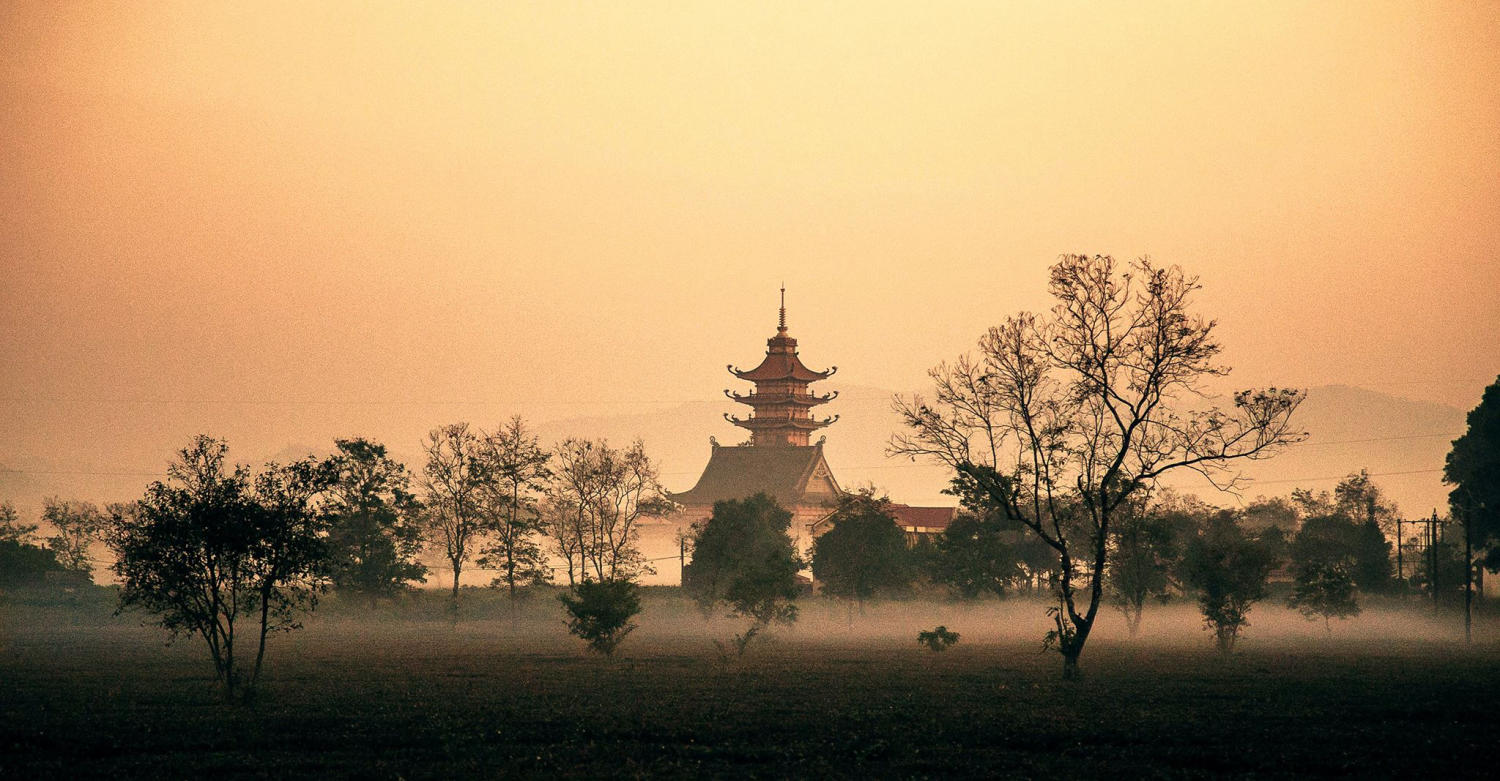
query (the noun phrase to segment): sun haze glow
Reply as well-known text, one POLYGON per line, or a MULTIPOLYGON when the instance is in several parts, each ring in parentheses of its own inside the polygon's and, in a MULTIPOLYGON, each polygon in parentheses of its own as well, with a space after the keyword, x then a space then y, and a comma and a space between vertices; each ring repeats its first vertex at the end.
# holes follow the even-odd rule
POLYGON ((1203 275, 1203 310, 1219 318, 1236 385, 1349 383, 1468 408, 1500 368, 1500 263, 1500 6, 1492 4, 1126 3, 563 4, 175 3, 68 4, 13 1, 0 10, 0 344, 3 457, 71 458, 91 447, 102 462, 156 466, 189 435, 208 426, 262 451, 361 430, 402 440, 459 413, 448 402, 488 421, 516 411, 538 418, 716 398, 725 361, 752 359, 774 326, 778 283, 787 281, 790 324, 813 364, 839 363, 845 384, 904 391, 1006 314, 1044 305, 1046 267, 1062 251, 1149 255, 1203 275))

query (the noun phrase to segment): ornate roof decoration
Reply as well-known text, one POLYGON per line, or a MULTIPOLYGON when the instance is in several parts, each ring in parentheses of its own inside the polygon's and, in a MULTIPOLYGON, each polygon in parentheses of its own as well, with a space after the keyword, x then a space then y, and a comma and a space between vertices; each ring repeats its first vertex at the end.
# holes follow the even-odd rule
POLYGON ((785 290, 784 284, 781 289, 781 304, 776 335, 768 339, 766 356, 758 366, 749 370, 741 370, 732 365, 726 367, 737 378, 755 383, 755 389, 747 394, 725 391, 726 397, 752 407, 752 414, 744 419, 725 414, 726 420, 751 431, 750 444, 760 446, 807 446, 810 432, 828 425, 837 420, 837 416, 819 419, 810 415, 810 408, 835 399, 837 392, 815 395, 808 385, 832 376, 838 367, 822 371, 809 370, 801 361, 797 351, 797 340, 789 336, 786 323, 785 290))

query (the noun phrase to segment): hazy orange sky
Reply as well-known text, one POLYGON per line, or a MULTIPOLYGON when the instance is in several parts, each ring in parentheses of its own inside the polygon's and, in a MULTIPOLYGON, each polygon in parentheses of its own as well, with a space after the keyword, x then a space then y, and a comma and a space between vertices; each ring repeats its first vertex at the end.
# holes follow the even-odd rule
POLYGON ((377 435, 393 420, 445 423, 466 400, 492 421, 514 412, 542 418, 715 398, 729 383, 724 363, 754 364, 774 326, 777 286, 786 281, 792 328, 810 365, 839 364, 841 384, 906 390, 1008 313, 1045 306, 1045 270, 1059 252, 1146 254, 1202 274, 1202 311, 1219 318, 1235 385, 1347 383, 1469 408, 1500 369, 1500 3, 703 4, 53 3, 8 2, 0 6, 0 339, 1 461, 54 446, 86 463, 122 416, 160 418, 174 442, 202 427, 255 416, 300 443, 312 420, 377 435))

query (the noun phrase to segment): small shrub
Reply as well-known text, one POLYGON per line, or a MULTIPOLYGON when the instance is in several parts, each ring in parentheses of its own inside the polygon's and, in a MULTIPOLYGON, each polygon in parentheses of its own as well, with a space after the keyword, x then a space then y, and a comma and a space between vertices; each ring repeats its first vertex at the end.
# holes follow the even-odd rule
POLYGON ((960 637, 958 633, 947 630, 946 626, 940 625, 929 631, 920 631, 917 638, 918 643, 925 646, 933 652, 940 652, 957 643, 960 637))
POLYGON ((637 585, 629 580, 606 580, 602 581, 584 581, 576 585, 572 592, 558 595, 569 615, 568 623, 569 631, 585 641, 591 651, 608 656, 613 654, 619 643, 637 626, 630 620, 642 610, 637 585))

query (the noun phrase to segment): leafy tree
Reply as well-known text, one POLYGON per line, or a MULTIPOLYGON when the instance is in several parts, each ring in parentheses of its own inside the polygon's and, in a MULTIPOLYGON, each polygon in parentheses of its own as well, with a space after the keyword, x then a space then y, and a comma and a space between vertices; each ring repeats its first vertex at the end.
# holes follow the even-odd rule
POLYGON ((1247 535, 1236 522, 1232 513, 1222 512, 1214 515, 1200 532, 1187 541, 1184 552, 1183 573, 1186 584, 1197 591, 1200 610, 1204 617, 1205 627, 1213 631, 1219 651, 1229 652, 1245 626, 1249 625, 1247 618, 1252 604, 1264 597, 1266 580, 1274 563, 1267 547, 1260 541, 1247 535))
POLYGON ((1339 561, 1319 561, 1299 570, 1296 576, 1294 591, 1288 601, 1289 606, 1297 609, 1311 620, 1320 617, 1325 621, 1325 630, 1332 632, 1329 620, 1334 617, 1342 619, 1358 615, 1361 609, 1356 600, 1354 579, 1347 564, 1339 561))
POLYGON ((1215 323, 1193 313, 1192 300, 1200 284, 1176 266, 1160 267, 1143 258, 1126 270, 1108 256, 1065 255, 1051 269, 1050 291, 1056 303, 1048 317, 1025 313, 1008 319, 980 339, 978 359, 965 356, 931 370, 937 397, 930 403, 918 396, 895 400, 909 432, 892 439, 892 453, 936 458, 955 469, 956 491, 1023 525, 1052 549, 1057 559, 1058 643, 1065 677, 1073 677, 1103 600, 1108 551, 1116 522, 1137 490, 1152 488, 1167 473, 1189 469, 1224 484, 1234 484, 1233 462, 1267 457, 1301 436, 1290 428, 1290 417, 1303 399, 1302 392, 1274 389, 1236 393, 1232 410, 1196 405, 1202 380, 1228 373, 1216 360, 1222 348, 1214 337, 1215 323))
POLYGON ((327 508, 330 524, 328 541, 333 589, 367 598, 372 605, 381 597, 392 597, 408 588, 411 582, 426 582, 427 568, 417 560, 424 543, 419 505, 410 489, 410 476, 405 467, 389 457, 385 446, 362 438, 336 440, 336 452, 324 462, 331 481, 327 508))
POLYGON ((1110 594, 1125 617, 1129 634, 1133 637, 1138 633, 1148 600, 1166 601, 1173 585, 1170 575, 1178 556, 1174 526, 1170 519, 1149 510, 1121 517, 1116 526, 1107 572, 1110 594))
POLYGON ((58 533, 47 539, 47 545, 65 569, 87 576, 91 575, 94 567, 89 555, 89 548, 104 533, 105 519, 96 504, 80 501, 66 501, 54 497, 45 499, 42 520, 58 533))
POLYGON ((1455 486, 1448 496, 1452 515, 1463 523, 1464 547, 1462 575, 1465 591, 1465 621, 1467 633, 1471 618, 1474 549, 1488 549, 1484 565, 1492 572, 1500 570, 1500 515, 1500 376, 1485 390, 1478 405, 1467 414, 1465 433, 1454 441, 1445 461, 1444 482, 1455 486))
MULTIPOLYGON (((1306 592, 1305 600, 1326 601, 1329 608, 1339 615, 1349 610, 1343 604, 1343 598, 1337 591, 1343 578, 1347 578, 1354 590, 1374 591, 1387 587, 1390 579, 1390 546, 1378 528, 1367 522, 1356 522, 1335 511, 1332 515, 1313 516, 1306 519, 1291 542, 1289 549, 1292 573, 1298 589, 1306 592)), ((1358 609, 1356 596, 1351 592, 1348 597, 1356 613, 1358 609)))
POLYGON ((1366 468, 1343 479, 1334 489, 1335 505, 1339 514, 1347 518, 1357 526, 1354 542, 1356 552, 1355 568, 1350 574, 1358 588, 1367 593, 1380 593, 1390 590, 1392 583, 1392 547, 1387 539, 1388 535, 1399 540, 1402 525, 1398 508, 1371 479, 1366 468))
POLYGON ((1243 512, 1243 523, 1247 531, 1258 534, 1273 528, 1278 530, 1284 536, 1289 536, 1295 533, 1300 523, 1300 517, 1297 505, 1285 497, 1270 497, 1260 496, 1248 503, 1243 512))
POLYGON ((568 625, 570 632, 584 640, 591 651, 607 656, 612 655, 620 643, 637 626, 630 620, 641 611, 639 590, 635 583, 627 580, 583 580, 559 596, 569 616, 568 625))
POLYGON ((1303 515, 1302 523, 1293 539, 1290 553, 1294 569, 1317 559, 1320 566, 1338 559, 1348 572, 1358 590, 1368 593, 1379 593, 1389 590, 1392 582, 1392 547, 1386 537, 1385 528, 1395 532, 1396 508, 1370 479, 1366 470, 1345 477, 1331 494, 1327 491, 1316 493, 1303 489, 1293 490, 1293 500, 1303 515))
POLYGON ((425 509, 424 520, 427 536, 439 546, 452 571, 451 603, 457 608, 462 570, 481 546, 489 528, 483 508, 483 488, 490 478, 482 439, 464 423, 454 423, 432 430, 424 443, 427 459, 421 478, 425 509))
POLYGON ((34 524, 23 524, 19 522, 19 517, 13 505, 8 502, 2 502, 0 506, 0 542, 14 542, 22 544, 31 544, 34 540, 39 527, 34 524))
POLYGON ((113 513, 107 542, 118 557, 114 569, 122 584, 121 609, 136 607, 152 612, 174 637, 194 634, 204 639, 227 697, 252 693, 260 675, 269 632, 298 628, 297 615, 311 607, 325 582, 327 557, 322 516, 312 504, 328 482, 327 473, 311 460, 269 466, 253 479, 247 467, 225 468, 226 445, 219 440, 199 435, 168 468, 168 481, 153 483, 130 513, 113 513), (247 630, 256 643, 253 663, 247 672, 239 641, 247 630))
POLYGON ((1021 547, 1017 542, 1019 527, 994 514, 981 515, 960 512, 937 538, 928 554, 921 557, 927 573, 934 582, 945 585, 962 599, 975 599, 986 593, 1004 597, 1006 590, 1026 576, 1021 547))
POLYGON ((870 490, 841 495, 830 518, 831 528, 814 541, 811 564, 814 577, 827 595, 854 601, 862 611, 865 600, 880 592, 897 592, 910 587, 914 576, 913 556, 891 510, 889 498, 875 496, 870 490))
POLYGON ((0 589, 38 585, 46 581, 49 573, 63 572, 64 568, 53 551, 35 544, 37 525, 21 524, 14 508, 10 503, 0 503, 0 589))
POLYGON ((485 438, 484 452, 490 477, 483 485, 483 505, 492 534, 479 562, 481 566, 500 570, 501 575, 495 579, 495 585, 505 584, 512 604, 516 600, 518 583, 546 582, 549 574, 544 553, 535 538, 542 527, 538 499, 550 474, 547 466, 550 456, 518 415, 485 438))
POLYGON ((763 492, 745 499, 715 502, 711 516, 694 524, 691 533, 693 560, 683 573, 683 588, 706 612, 722 601, 733 614, 750 620, 750 626, 734 640, 741 655, 752 639, 772 623, 792 623, 798 615, 794 601, 800 590, 796 575, 803 566, 789 535, 792 515, 763 492))

